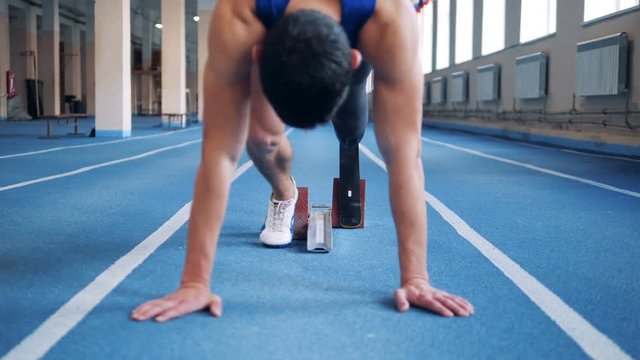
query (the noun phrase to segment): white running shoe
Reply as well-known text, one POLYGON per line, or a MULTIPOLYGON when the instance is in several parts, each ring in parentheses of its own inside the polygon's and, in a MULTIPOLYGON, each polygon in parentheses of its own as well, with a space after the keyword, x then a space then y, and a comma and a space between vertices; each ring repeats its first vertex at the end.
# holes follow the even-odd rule
POLYGON ((295 193, 293 198, 285 201, 274 200, 272 196, 269 202, 269 206, 262 232, 260 234, 260 239, 263 244, 269 247, 286 247, 290 245, 292 238, 292 231, 295 209, 295 205, 298 198, 298 191, 295 182, 292 177, 295 193))

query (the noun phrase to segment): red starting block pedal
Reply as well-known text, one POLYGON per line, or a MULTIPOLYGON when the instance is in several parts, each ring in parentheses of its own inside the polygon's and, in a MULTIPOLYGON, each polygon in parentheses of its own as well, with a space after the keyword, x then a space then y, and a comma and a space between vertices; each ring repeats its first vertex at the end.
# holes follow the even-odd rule
POLYGON ((332 219, 332 228, 364 228, 365 218, 365 198, 366 180, 360 179, 360 203, 358 207, 357 200, 344 205, 346 206, 341 209, 340 202, 340 179, 335 177, 333 182, 332 219), (357 211, 360 210, 359 223, 353 223, 349 224, 341 223, 341 210, 344 218, 351 218, 355 219, 359 218, 356 213, 351 216, 345 212, 350 211, 357 211))
POLYGON ((293 231, 293 240, 307 240, 308 220, 309 211, 308 194, 308 187, 297 187, 298 191, 298 197, 297 201, 295 205, 294 220, 293 231))

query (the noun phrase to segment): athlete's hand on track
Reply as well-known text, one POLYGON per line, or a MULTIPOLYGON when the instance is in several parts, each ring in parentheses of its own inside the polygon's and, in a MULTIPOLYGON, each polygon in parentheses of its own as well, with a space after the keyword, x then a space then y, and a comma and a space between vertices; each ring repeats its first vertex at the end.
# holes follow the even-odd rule
POLYGON ((427 281, 423 279, 413 279, 404 283, 401 288, 395 292, 395 300, 398 311, 405 312, 413 305, 446 317, 451 317, 455 315, 465 317, 469 316, 474 313, 474 308, 468 301, 460 297, 435 288, 429 285, 427 281))
POLYGON ((131 314, 131 319, 139 321, 144 321, 153 318, 158 322, 164 322, 187 314, 205 309, 208 309, 213 316, 218 317, 222 315, 222 299, 217 295, 211 293, 209 289, 200 284, 182 284, 180 288, 174 292, 162 298, 149 301, 136 308, 131 314))

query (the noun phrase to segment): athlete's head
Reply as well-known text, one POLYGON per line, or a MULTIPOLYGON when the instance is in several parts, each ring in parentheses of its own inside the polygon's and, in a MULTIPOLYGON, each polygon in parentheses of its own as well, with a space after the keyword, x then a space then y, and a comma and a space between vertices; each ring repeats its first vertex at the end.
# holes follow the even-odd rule
POLYGON ((259 58, 260 78, 264 93, 278 115, 288 125, 300 128, 311 128, 320 123, 327 122, 344 99, 353 69, 359 65, 360 54, 351 49, 349 41, 342 27, 330 17, 318 11, 310 10, 299 10, 285 16, 270 28, 266 35, 259 58))

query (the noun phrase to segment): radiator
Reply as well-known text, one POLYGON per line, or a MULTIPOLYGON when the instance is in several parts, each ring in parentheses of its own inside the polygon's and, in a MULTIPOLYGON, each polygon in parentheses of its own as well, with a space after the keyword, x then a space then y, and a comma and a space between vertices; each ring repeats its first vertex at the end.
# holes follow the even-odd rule
POLYGON ((500 79, 500 67, 496 64, 491 64, 483 66, 477 68, 477 86, 476 88, 478 101, 495 101, 499 99, 500 79))
POLYGON ((575 93, 579 96, 617 95, 627 90, 628 86, 627 74, 628 70, 628 38, 626 33, 619 33, 613 35, 577 44, 575 93))
POLYGON ((532 54, 516 58, 516 67, 515 71, 516 75, 515 84, 515 98, 522 99, 536 99, 545 97, 547 88, 547 55, 542 52, 532 54))
POLYGON ((446 78, 441 76, 435 78, 431 80, 431 93, 430 91, 431 99, 431 104, 441 104, 445 103, 446 99, 446 78))
POLYGON ((468 96, 468 73, 463 71, 459 71, 451 74, 451 102, 456 103, 463 103, 467 102, 468 96))

